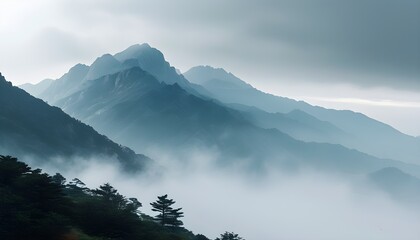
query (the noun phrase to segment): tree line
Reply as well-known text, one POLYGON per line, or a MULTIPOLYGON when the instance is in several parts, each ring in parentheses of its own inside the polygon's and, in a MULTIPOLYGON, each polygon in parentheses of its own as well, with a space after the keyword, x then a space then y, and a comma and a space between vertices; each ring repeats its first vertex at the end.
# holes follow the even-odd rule
MULTIPOLYGON (((153 212, 157 212, 156 216, 151 217, 138 211, 142 204, 137 198, 128 198, 119 193, 115 188, 108 183, 102 185, 95 189, 90 189, 79 179, 75 178, 68 182, 59 172, 52 177, 38 169, 32 169, 26 164, 13 157, 0 155, 0 239, 34 239, 71 240, 75 239, 86 240, 124 239, 167 240, 210 240, 202 234, 196 235, 184 228, 181 219, 184 215, 181 208, 174 207, 175 201, 169 198, 167 194, 157 197, 157 201, 150 203, 153 212)), ((235 233, 225 232, 215 240, 241 240, 242 238, 235 233)))

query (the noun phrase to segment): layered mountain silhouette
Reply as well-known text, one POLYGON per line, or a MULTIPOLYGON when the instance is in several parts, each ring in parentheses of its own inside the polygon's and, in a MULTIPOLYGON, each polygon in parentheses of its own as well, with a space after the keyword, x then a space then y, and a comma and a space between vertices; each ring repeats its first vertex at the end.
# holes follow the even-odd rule
MULTIPOLYGON (((210 96, 234 107, 239 104, 254 107, 244 111, 253 118, 255 123, 266 128, 276 128, 289 134, 298 139, 309 141, 336 143, 351 148, 382 158, 390 158, 412 163, 420 163, 420 141, 414 137, 406 135, 387 125, 359 113, 335 110, 310 105, 302 101, 276 96, 262 92, 222 69, 218 69, 208 66, 197 66, 183 74, 189 81, 199 84, 206 89, 210 96), (290 115, 295 113, 299 110, 301 117, 305 118, 305 126, 295 126, 289 130, 290 119, 285 119, 283 114, 290 115), (289 122, 284 124, 281 122, 289 122)), ((245 110, 241 106, 239 110, 245 110)))
POLYGON ((239 104, 229 104, 227 105, 239 111, 250 121, 257 126, 264 128, 274 128, 289 135, 298 140, 325 143, 335 143, 332 139, 341 139, 349 136, 348 134, 334 125, 326 121, 322 121, 300 110, 296 110, 286 113, 272 113, 266 112, 257 108, 239 104))
POLYGON ((84 88, 86 83, 92 80, 99 78, 106 75, 116 73, 134 67, 140 67, 154 76, 160 82, 164 82, 168 84, 172 84, 176 83, 195 95, 199 95, 201 91, 205 91, 202 87, 189 83, 183 76, 178 74, 176 69, 169 64, 164 58, 163 54, 156 49, 151 47, 147 44, 136 44, 126 49, 125 51, 118 53, 113 56, 109 54, 105 54, 98 58, 89 66, 82 64, 78 64, 73 67, 65 74, 60 78, 54 81, 45 80, 35 85, 31 84, 26 84, 19 86, 33 95, 46 101, 52 105, 56 105, 56 102, 84 88))
MULTIPOLYGON (((327 170, 358 173, 366 173, 390 166, 397 167, 418 176, 419 171, 417 166, 396 161, 377 158, 358 151, 349 149, 337 144, 331 144, 323 138, 330 139, 330 135, 344 137, 350 133, 336 125, 292 106, 303 104, 289 99, 291 110, 285 114, 268 113, 256 108, 248 109, 251 104, 233 105, 225 104, 236 102, 223 99, 203 81, 195 81, 197 85, 191 84, 165 60, 162 53, 146 44, 131 46, 124 51, 113 56, 105 55, 95 61, 91 66, 77 65, 61 78, 55 81, 38 96, 61 108, 70 115, 92 126, 115 141, 128 146, 139 152, 147 152, 154 149, 173 153, 195 149, 211 149, 218 153, 218 164, 242 164, 252 169, 279 166, 286 169, 296 169, 301 166, 308 166, 323 170, 327 170), (308 132, 319 138, 320 143, 304 141, 308 132), (98 78, 93 80, 87 77, 89 73, 98 78), (297 132, 285 131, 290 128, 295 128, 297 132), (304 137, 297 137, 299 130, 304 137), (56 94, 62 90, 65 94, 56 94)), ((239 89, 257 90, 228 73, 230 89, 234 92, 239 89)), ((214 75, 208 74, 210 78, 220 78, 224 76, 224 70, 219 70, 214 75)), ((217 81, 213 85, 225 86, 217 81)), ((247 95, 251 102, 253 96, 247 95)), ((188 73, 184 76, 191 77, 188 73)))
POLYGON ((135 170, 139 170, 145 167, 150 160, 147 156, 137 154, 129 148, 121 146, 113 142, 106 137, 97 133, 94 129, 67 115, 59 108, 50 106, 42 100, 35 98, 19 88, 15 87, 0 74, 0 153, 3 155, 12 155, 17 156, 23 159, 28 158, 41 164, 49 161, 61 159, 60 164, 65 165, 75 159, 85 159, 94 158, 101 161, 105 161, 105 159, 115 159, 126 169, 135 170))

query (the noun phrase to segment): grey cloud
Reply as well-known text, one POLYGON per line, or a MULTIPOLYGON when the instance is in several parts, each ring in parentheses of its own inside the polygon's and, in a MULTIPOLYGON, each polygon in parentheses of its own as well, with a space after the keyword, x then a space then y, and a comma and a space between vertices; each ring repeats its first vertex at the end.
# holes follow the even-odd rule
POLYGON ((314 82, 326 82, 349 83, 359 86, 380 86, 420 91, 420 2, 416 0, 403 0, 399 1, 385 0, 251 0, 247 1, 235 0, 224 1, 220 0, 207 1, 185 0, 174 1, 164 0, 147 1, 143 0, 95 0, 89 1, 75 0, 49 1, 47 15, 51 12, 49 19, 53 28, 47 31, 44 37, 35 40, 42 49, 46 49, 43 56, 57 62, 72 59, 76 62, 94 58, 102 53, 119 51, 133 43, 148 42, 162 51, 175 66, 184 70, 197 64, 210 64, 226 68, 248 80, 256 78, 276 84, 295 79, 314 82))
POLYGON ((415 87, 420 90, 420 2, 410 1, 323 1, 306 1, 307 7, 297 4, 290 9, 278 8, 282 11, 289 11, 297 15, 288 17, 289 23, 285 25, 283 21, 272 18, 270 22, 258 21, 249 29, 249 35, 256 36, 266 41, 269 45, 273 46, 277 43, 286 42, 299 49, 307 51, 305 55, 299 56, 299 61, 311 60, 322 61, 317 63, 304 63, 302 67, 307 64, 311 67, 320 67, 332 72, 340 71, 357 73, 370 74, 378 76, 370 79, 354 77, 353 82, 362 85, 387 85, 393 87, 410 88, 415 87))
POLYGON ((194 49, 185 49, 185 51, 197 51, 196 54, 213 56, 216 52, 221 63, 225 59, 236 61, 244 66, 258 66, 262 60, 265 67, 254 71, 265 71, 269 69, 281 69, 281 71, 294 70, 305 69, 310 73, 320 71, 334 73, 324 81, 341 81, 336 76, 350 73, 354 76, 352 82, 362 86, 386 86, 407 89, 416 88, 420 90, 420 2, 411 0, 394 1, 388 0, 347 1, 311 0, 291 1, 287 0, 277 1, 268 0, 262 1, 241 1, 237 0, 225 1, 195 1, 191 0, 171 1, 138 1, 127 0, 115 2, 108 1, 98 9, 112 15, 132 15, 152 22, 173 36, 178 35, 180 40, 198 46, 194 49), (370 78, 357 76, 360 75, 375 76, 370 78), (197 38, 187 39, 192 34, 197 38), (219 41, 214 41, 214 35, 218 37, 219 41))

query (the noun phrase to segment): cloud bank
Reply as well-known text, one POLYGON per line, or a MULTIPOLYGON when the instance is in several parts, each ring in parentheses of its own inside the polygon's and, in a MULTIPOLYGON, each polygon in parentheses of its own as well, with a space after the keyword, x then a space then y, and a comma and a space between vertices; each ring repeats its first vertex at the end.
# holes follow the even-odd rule
MULTIPOLYGON (((304 170, 293 174, 274 170, 263 177, 249 176, 237 169, 223 169, 211 167, 212 155, 192 153, 189 159, 173 159, 163 155, 160 164, 168 169, 163 176, 155 177, 148 175, 129 175, 119 172, 114 165, 93 159, 82 165, 62 173, 69 179, 77 177, 86 183, 89 187, 94 188, 106 182, 110 183, 126 196, 138 198, 143 204, 142 212, 153 215, 149 205, 159 195, 167 194, 176 201, 176 207, 182 207, 185 214, 184 225, 196 233, 203 233, 212 239, 225 231, 235 231, 248 240, 256 240, 260 239, 273 240, 283 239, 316 240, 341 239, 345 240, 360 239, 372 240, 415 239, 420 238, 420 216, 417 209, 408 208, 393 200, 383 193, 366 185, 359 177, 346 178, 342 176, 327 175, 309 170, 304 170)), ((45 167, 54 174, 55 169, 45 167)))
POLYGON ((2 38, 1 51, 5 56, 0 62, 1 68, 7 70, 15 81, 37 81, 41 79, 29 79, 21 73, 23 61, 25 72, 30 70, 35 77, 58 77, 50 75, 62 73, 72 64, 80 61, 91 62, 97 55, 120 50, 134 43, 148 42, 164 51, 174 65, 184 70, 197 64, 207 64, 225 67, 240 75, 256 80, 262 79, 273 84, 291 79, 312 82, 344 82, 362 86, 383 86, 408 90, 420 91, 420 2, 411 0, 393 1, 374 0, 362 1, 301 0, 225 1, 197 1, 191 0, 169 1, 162 0, 152 1, 125 0, 119 1, 90 1, 72 0, 59 1, 45 0, 36 2, 23 0, 17 1, 6 0, 1 3, 0 17, 1 21, 0 33, 7 38, 2 38))

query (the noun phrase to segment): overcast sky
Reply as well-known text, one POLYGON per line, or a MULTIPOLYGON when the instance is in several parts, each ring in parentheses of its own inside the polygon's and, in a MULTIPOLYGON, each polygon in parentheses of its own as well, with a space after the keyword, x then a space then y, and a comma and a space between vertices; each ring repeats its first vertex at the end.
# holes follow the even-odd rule
POLYGON ((13 83, 37 82, 45 78, 57 78, 78 62, 89 64, 97 57, 105 53, 115 53, 133 44, 146 42, 161 50, 172 65, 184 71, 195 65, 210 65, 224 68, 261 89, 275 94, 302 99, 315 104, 336 108, 349 108, 379 119, 410 135, 420 135, 420 44, 420 0, 261 0, 257 1, 231 0, 166 0, 143 1, 139 0, 0 0, 0 71, 13 83))

